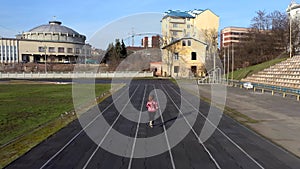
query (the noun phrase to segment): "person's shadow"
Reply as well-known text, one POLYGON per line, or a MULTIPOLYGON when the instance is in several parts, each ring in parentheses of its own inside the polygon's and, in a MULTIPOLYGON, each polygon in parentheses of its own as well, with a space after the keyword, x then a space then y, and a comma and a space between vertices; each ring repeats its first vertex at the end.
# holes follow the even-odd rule
POLYGON ((166 123, 171 123, 172 121, 172 123, 177 119, 183 118, 183 115, 186 116, 190 115, 194 112, 186 112, 188 113, 184 113, 182 114, 184 115, 180 114, 177 116, 170 119, 164 121, 164 123, 158 123, 156 122, 155 124, 155 120, 153 126, 162 126, 168 124, 166 123))

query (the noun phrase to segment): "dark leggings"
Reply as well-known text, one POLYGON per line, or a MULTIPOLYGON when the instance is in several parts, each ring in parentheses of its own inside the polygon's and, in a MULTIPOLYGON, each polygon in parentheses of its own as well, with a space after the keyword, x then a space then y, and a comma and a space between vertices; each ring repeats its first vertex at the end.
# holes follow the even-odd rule
POLYGON ((157 112, 148 112, 149 117, 149 121, 153 121, 155 116, 155 113, 157 112))

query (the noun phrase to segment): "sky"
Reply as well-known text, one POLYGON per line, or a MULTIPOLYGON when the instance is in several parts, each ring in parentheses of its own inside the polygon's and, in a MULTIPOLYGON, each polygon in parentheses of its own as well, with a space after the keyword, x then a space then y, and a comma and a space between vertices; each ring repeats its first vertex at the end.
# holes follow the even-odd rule
POLYGON ((249 27, 251 23, 251 19, 256 15, 256 11, 260 10, 264 10, 269 13, 276 10, 284 12, 291 1, 289 0, 273 0, 268 1, 254 0, 249 1, 241 0, 150 0, 41 0, 8 0, 1 0, 0 11, 0 37, 13 37, 17 34, 31 29, 42 24, 46 24, 56 16, 55 18, 63 23, 63 25, 71 28, 78 32, 87 36, 87 41, 93 45, 100 48, 106 48, 107 43, 99 43, 110 36, 110 41, 113 36, 122 39, 127 38, 125 43, 131 43, 127 37, 134 31, 134 33, 151 32, 160 32, 160 20, 163 12, 170 10, 180 10, 184 11, 194 9, 210 9, 220 17, 220 25, 219 29, 230 26, 249 27))

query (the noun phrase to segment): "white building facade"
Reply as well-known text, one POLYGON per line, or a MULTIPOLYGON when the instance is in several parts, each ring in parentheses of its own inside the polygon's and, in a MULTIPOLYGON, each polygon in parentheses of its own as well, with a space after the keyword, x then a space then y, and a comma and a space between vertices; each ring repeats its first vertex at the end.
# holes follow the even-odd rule
POLYGON ((80 34, 72 29, 62 25, 62 23, 58 21, 49 21, 49 24, 40 25, 30 30, 19 35, 15 38, 0 38, 0 63, 17 63, 24 62, 43 63, 47 62, 58 63, 73 63, 77 62, 84 63, 86 59, 91 56, 91 45, 85 43, 86 37, 80 34))
POLYGON ((18 59, 19 53, 19 40, 11 38, 0 38, 0 63, 18 63, 19 57, 18 59))

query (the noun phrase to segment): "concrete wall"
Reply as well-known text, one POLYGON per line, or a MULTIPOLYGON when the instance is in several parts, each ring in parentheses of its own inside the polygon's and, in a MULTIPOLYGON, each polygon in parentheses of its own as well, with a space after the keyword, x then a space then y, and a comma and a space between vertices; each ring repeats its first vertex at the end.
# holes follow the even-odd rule
POLYGON ((90 72, 79 72, 59 73, 1 73, 0 71, 0 79, 38 79, 53 78, 57 79, 62 78, 68 78, 66 79, 75 78, 122 78, 141 77, 153 77, 153 73, 151 72, 102 72, 98 73, 90 72))

